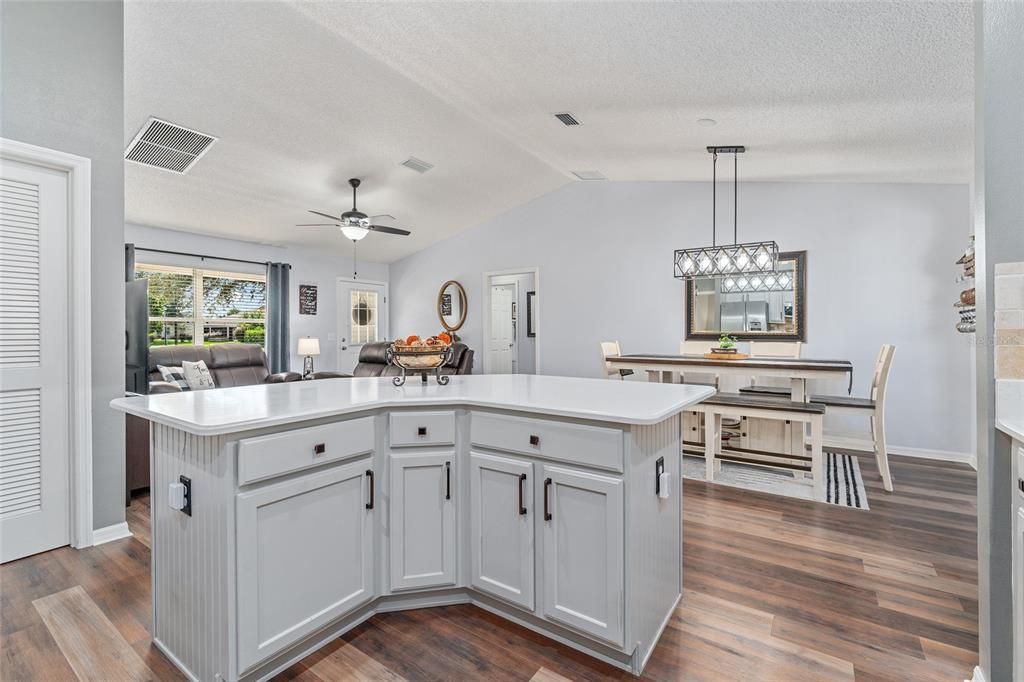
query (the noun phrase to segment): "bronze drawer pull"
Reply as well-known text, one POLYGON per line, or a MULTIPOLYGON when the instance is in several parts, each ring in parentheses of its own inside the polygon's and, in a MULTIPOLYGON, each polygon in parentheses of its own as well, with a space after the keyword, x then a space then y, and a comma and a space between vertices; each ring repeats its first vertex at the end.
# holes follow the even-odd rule
POLYGON ((519 508, 518 511, 519 515, 527 515, 527 510, 524 504, 524 493, 523 486, 527 479, 527 475, 524 473, 519 476, 518 504, 519 508))
POLYGON ((326 448, 325 443, 319 443, 314 445, 313 449, 314 455, 321 455, 326 452, 326 448))
POLYGON ((544 506, 544 520, 548 521, 552 520, 552 514, 550 513, 549 502, 549 489, 552 483, 552 478, 546 478, 544 484, 544 493, 543 498, 544 506))
POLYGON ((529 442, 531 446, 539 446, 540 444, 540 437, 537 435, 530 435, 529 438, 529 442))
POLYGON ((419 426, 417 432, 418 436, 426 436, 427 434, 427 427, 423 426, 419 426))

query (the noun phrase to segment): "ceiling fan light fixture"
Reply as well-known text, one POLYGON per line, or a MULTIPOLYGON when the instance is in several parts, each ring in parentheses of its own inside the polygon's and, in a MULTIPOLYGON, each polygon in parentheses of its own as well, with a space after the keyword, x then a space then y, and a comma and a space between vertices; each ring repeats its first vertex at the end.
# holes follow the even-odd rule
POLYGON ((369 232, 368 228, 360 225, 342 225, 341 231, 345 237, 353 241, 358 241, 366 237, 369 232))

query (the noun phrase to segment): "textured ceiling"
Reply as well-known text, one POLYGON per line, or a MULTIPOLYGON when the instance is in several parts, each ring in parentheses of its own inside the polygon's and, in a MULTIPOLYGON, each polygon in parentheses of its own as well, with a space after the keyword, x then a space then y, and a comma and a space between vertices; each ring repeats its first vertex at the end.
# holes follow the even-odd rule
POLYGON ((127 220, 258 241, 315 246, 349 254, 338 232, 294 227, 308 208, 329 211, 346 209, 348 176, 365 178, 359 207, 369 213, 392 213, 415 234, 407 238, 371 235, 360 243, 360 258, 390 262, 573 180, 572 170, 598 170, 611 180, 706 180, 710 172, 707 144, 747 144, 749 152, 740 162, 741 179, 888 182, 968 182, 971 178, 973 125, 973 21, 970 3, 762 2, 656 3, 126 3, 126 144, 151 114, 222 138, 186 177, 129 164, 126 171, 127 220), (423 176, 397 165, 411 154, 436 165, 423 176), (569 129, 550 116, 570 110, 583 124, 569 129), (697 126, 698 118, 715 118, 715 127, 697 126))

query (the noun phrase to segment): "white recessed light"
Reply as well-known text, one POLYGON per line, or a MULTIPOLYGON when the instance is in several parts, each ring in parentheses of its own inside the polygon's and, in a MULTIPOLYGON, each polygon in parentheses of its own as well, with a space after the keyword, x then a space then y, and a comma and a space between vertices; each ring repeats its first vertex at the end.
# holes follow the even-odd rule
POLYGON ((699 125, 703 127, 710 127, 715 126, 717 122, 713 119, 709 118, 700 118, 695 122, 699 125))

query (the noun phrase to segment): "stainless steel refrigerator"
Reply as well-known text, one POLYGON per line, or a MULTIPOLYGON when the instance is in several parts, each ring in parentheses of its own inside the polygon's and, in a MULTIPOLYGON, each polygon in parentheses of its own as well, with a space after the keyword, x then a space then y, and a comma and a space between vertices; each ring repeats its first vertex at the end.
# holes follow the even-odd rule
POLYGON ((764 301, 729 301, 720 304, 721 320, 721 332, 756 332, 768 330, 768 303, 764 301))

